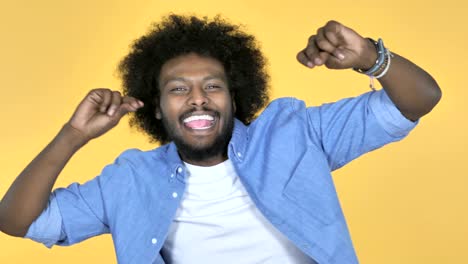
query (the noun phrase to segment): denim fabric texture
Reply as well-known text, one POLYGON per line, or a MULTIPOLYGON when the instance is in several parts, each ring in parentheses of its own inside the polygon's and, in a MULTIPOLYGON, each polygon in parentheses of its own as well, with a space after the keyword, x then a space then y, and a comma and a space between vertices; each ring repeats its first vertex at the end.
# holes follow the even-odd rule
MULTIPOLYGON (((416 124, 406 119, 393 104, 383 89, 316 107, 306 107, 304 102, 293 98, 283 98, 273 101, 254 122, 247 126, 236 119, 232 138, 228 147, 228 154, 244 186, 257 207, 270 222, 300 249, 321 264, 353 264, 358 262, 334 186, 331 172, 365 153, 405 137, 416 124)), ((42 243, 49 247, 56 245, 70 245, 101 234, 111 233, 119 263, 164 263, 160 253, 174 216, 184 193, 186 171, 173 142, 149 151, 131 149, 122 153, 113 164, 107 165, 99 176, 83 184, 74 183, 67 187, 57 189, 51 194, 49 205, 31 226, 26 237, 42 243)))

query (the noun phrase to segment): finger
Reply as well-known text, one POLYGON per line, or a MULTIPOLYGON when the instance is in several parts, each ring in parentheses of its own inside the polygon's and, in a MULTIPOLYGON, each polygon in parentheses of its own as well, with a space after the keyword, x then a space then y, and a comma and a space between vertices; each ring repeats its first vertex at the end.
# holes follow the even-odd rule
POLYGON ((110 102, 111 98, 111 92, 109 89, 103 88, 97 88, 99 89, 95 89, 91 90, 82 102, 82 104, 87 104, 87 102, 91 103, 95 108, 96 109, 101 112, 106 112, 106 110, 110 102))
POLYGON ((315 45, 317 46, 319 50, 328 52, 329 53, 333 53, 336 48, 336 46, 334 46, 332 42, 329 41, 326 37, 324 33, 324 28, 320 28, 317 32, 317 34, 314 40, 315 41, 315 45))
POLYGON ((309 59, 305 53, 305 49, 298 53, 296 57, 299 62, 305 66, 310 67, 308 68, 313 68, 314 66, 314 65, 309 59))
POLYGON ((339 46, 343 41, 343 37, 341 33, 341 32, 343 25, 336 21, 332 20, 327 22, 327 23, 323 28, 323 35, 335 46, 339 46))
POLYGON ((336 21, 330 20, 332 21, 327 22, 323 29, 323 34, 326 39, 334 46, 337 48, 332 52, 331 53, 337 58, 341 60, 344 59, 344 53, 342 49, 340 47, 345 45, 346 44, 342 31, 344 26, 340 23, 336 21))
POLYGON ((122 98, 122 103, 119 107, 117 111, 118 113, 118 117, 121 118, 121 117, 129 112, 134 112, 138 110, 140 108, 144 106, 144 103, 141 101, 135 98, 127 96, 126 96, 122 98))
POLYGON ((113 116, 120 118, 119 119, 123 117, 126 114, 130 112, 134 112, 139 108, 136 108, 129 104, 124 104, 120 105, 116 112, 117 113, 113 116))
POLYGON ((120 92, 116 91, 112 91, 111 96, 111 101, 107 111, 107 115, 112 116, 115 112, 120 106, 122 101, 122 98, 120 92))
POLYGON ((123 101, 128 101, 126 102, 121 104, 118 109, 116 114, 114 115, 116 116, 120 119, 121 118, 126 114, 130 112, 134 112, 138 110, 139 108, 143 107, 143 102, 140 101, 134 98, 126 98, 124 97, 123 101))
POLYGON ((128 96, 124 96, 122 100, 122 104, 126 104, 131 105, 134 110, 135 111, 140 108, 144 106, 144 103, 141 101, 133 97, 128 96))
POLYGON ((111 101, 111 90, 109 89, 105 89, 101 88, 103 89, 95 89, 90 92, 90 99, 99 107, 99 111, 103 113, 105 113, 111 101))
POLYGON ((321 50, 317 45, 316 38, 317 40, 317 35, 312 35, 309 39, 308 45, 304 51, 305 54, 308 59, 308 65, 311 64, 314 66, 319 66, 324 64, 325 62, 329 57, 329 53, 326 51, 321 50))
POLYGON ((320 66, 324 64, 328 61, 330 57, 332 57, 330 53, 326 52, 320 52, 318 55, 318 57, 314 58, 314 64, 318 66, 320 66))
POLYGON ((301 63, 310 68, 312 68, 316 65, 314 61, 315 58, 319 56, 319 49, 317 48, 314 40, 316 36, 312 35, 313 36, 309 37, 308 43, 305 49, 300 52, 297 56, 297 58, 301 63))

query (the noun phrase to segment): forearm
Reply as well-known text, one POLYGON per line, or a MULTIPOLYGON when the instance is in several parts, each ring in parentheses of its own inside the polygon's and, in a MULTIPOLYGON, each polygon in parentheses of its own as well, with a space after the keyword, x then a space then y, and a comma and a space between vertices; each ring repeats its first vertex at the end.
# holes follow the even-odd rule
POLYGON ((32 222, 36 219, 46 206, 53 186, 58 176, 66 164, 76 151, 86 142, 80 134, 67 124, 63 127, 59 133, 53 140, 20 174, 13 183, 3 198, 0 204, 0 230, 10 235, 17 236, 24 236, 32 222))
POLYGON ((317 35, 313 35, 309 37, 307 47, 298 53, 297 58, 299 62, 308 67, 312 68, 323 65, 331 69, 350 69, 348 68, 360 69, 359 71, 366 74, 379 77, 379 81, 393 102, 404 116, 409 119, 415 121, 432 110, 441 97, 441 91, 434 79, 425 71, 408 60, 396 54, 391 59, 379 57, 384 54, 389 56, 381 41, 375 43, 371 39, 364 38, 353 30, 335 21, 329 21, 325 26, 317 30, 317 35))
POLYGON ((402 114, 407 118, 413 121, 417 120, 421 117, 430 112, 435 105, 437 104, 441 97, 441 91, 435 80, 425 71, 408 60, 394 53, 394 56, 391 60, 391 64, 387 73, 382 77, 378 79, 384 89, 402 114))

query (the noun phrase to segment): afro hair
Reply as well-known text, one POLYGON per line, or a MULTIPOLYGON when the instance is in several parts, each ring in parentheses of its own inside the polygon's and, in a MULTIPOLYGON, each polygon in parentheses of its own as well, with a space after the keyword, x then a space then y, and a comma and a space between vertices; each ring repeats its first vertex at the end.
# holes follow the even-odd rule
POLYGON ((205 17, 199 18, 192 16, 169 15, 163 18, 160 23, 155 23, 149 32, 134 42, 129 53, 119 64, 118 71, 123 81, 123 91, 125 95, 134 97, 144 102, 144 106, 131 116, 130 124, 147 133, 153 141, 165 144, 171 139, 163 127, 162 121, 155 118, 155 110, 160 97, 159 82, 160 71, 165 62, 173 58, 191 53, 216 59, 223 64, 226 74, 229 88, 234 97, 236 108, 235 117, 247 125, 255 119, 257 112, 265 106, 269 100, 268 89, 268 83, 269 77, 266 71, 266 61, 254 37, 240 30, 240 26, 230 24, 218 16, 211 20, 205 17))

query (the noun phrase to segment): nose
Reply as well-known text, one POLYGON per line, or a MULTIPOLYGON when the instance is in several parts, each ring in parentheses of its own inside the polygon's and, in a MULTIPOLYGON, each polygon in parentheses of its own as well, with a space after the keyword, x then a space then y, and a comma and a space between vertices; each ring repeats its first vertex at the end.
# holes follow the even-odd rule
POLYGON ((202 88, 204 87, 196 86, 191 90, 191 93, 189 99, 189 105, 194 106, 203 106, 207 104, 208 103, 208 99, 206 91, 202 88))

